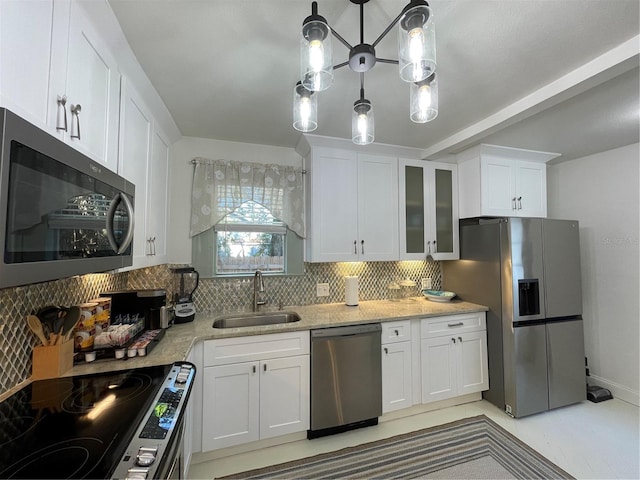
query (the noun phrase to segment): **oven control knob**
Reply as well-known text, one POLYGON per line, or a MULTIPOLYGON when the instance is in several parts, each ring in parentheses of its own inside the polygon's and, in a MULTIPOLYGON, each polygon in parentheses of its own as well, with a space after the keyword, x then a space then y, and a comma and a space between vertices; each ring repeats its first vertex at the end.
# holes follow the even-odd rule
POLYGON ((147 467, 153 464, 156 459, 157 449, 151 448, 141 447, 138 452, 136 459, 136 465, 143 467, 147 467))

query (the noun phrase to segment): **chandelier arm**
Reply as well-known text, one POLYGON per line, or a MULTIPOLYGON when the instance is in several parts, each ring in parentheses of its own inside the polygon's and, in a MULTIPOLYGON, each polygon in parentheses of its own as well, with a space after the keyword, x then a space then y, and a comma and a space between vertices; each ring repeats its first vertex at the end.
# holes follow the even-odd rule
POLYGON ((405 12, 403 11, 396 17, 374 42, 372 45, 375 49, 375 47, 389 32, 399 21, 405 12))
POLYGON ((377 58, 376 56, 376 62, 382 63, 393 64, 399 64, 399 61, 397 60, 389 59, 385 59, 377 58))
POLYGON ((333 66, 334 71, 335 70, 343 67, 349 65, 349 62, 347 61, 333 66))
POLYGON ((335 38, 337 38, 347 49, 352 50, 353 48, 345 39, 332 28, 331 27, 331 32, 335 38))

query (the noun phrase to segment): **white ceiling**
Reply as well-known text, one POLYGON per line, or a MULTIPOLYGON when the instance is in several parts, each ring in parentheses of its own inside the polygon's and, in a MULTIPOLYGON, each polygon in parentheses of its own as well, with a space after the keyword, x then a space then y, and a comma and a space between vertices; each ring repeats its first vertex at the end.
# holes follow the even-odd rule
MULTIPOLYGON (((397 66, 379 63, 365 77, 366 97, 373 103, 376 117, 376 142, 423 149, 424 158, 435 158, 481 142, 561 153, 563 159, 575 158, 639 141, 640 117, 638 62, 640 19, 639 0, 430 0, 436 23, 439 94, 439 117, 426 124, 413 124, 408 117, 408 86, 398 78, 397 66)), ((303 19, 311 13, 311 1, 295 0, 109 0, 112 7, 137 58, 170 111, 183 135, 233 141, 294 147, 301 135, 292 128, 292 92, 299 75, 299 33, 303 19)), ((333 87, 319 94, 317 135, 350 139, 352 105, 359 95, 359 76, 346 67, 336 70, 333 87)), ((319 0, 319 12, 337 32, 353 45, 359 42, 359 7, 347 0, 319 0)), ((365 43, 372 43, 409 0, 372 0, 365 4, 365 43)), ((396 28, 376 48, 377 57, 396 59, 396 28)), ((334 38, 334 63, 347 61, 348 50, 334 38)))

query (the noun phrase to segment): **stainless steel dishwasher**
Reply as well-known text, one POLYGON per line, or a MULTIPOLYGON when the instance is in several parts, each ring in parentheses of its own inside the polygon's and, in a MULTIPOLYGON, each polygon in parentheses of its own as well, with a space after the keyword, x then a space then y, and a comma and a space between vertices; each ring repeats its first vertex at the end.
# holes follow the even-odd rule
POLYGON ((311 330, 311 410, 310 429, 307 436, 313 438, 361 427, 377 424, 382 411, 381 350, 381 324, 365 324, 359 325, 327 328, 311 330))

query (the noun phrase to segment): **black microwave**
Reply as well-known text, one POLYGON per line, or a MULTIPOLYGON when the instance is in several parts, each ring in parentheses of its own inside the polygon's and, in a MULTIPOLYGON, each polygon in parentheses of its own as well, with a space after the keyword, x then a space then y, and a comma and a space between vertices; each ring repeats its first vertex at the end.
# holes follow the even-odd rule
POLYGON ((135 188, 133 184, 51 135, 4 108, 0 108, 0 227, 0 248, 2 255, 0 266, 0 288, 10 287, 58 279, 88 273, 104 272, 131 265, 133 233, 135 188))

